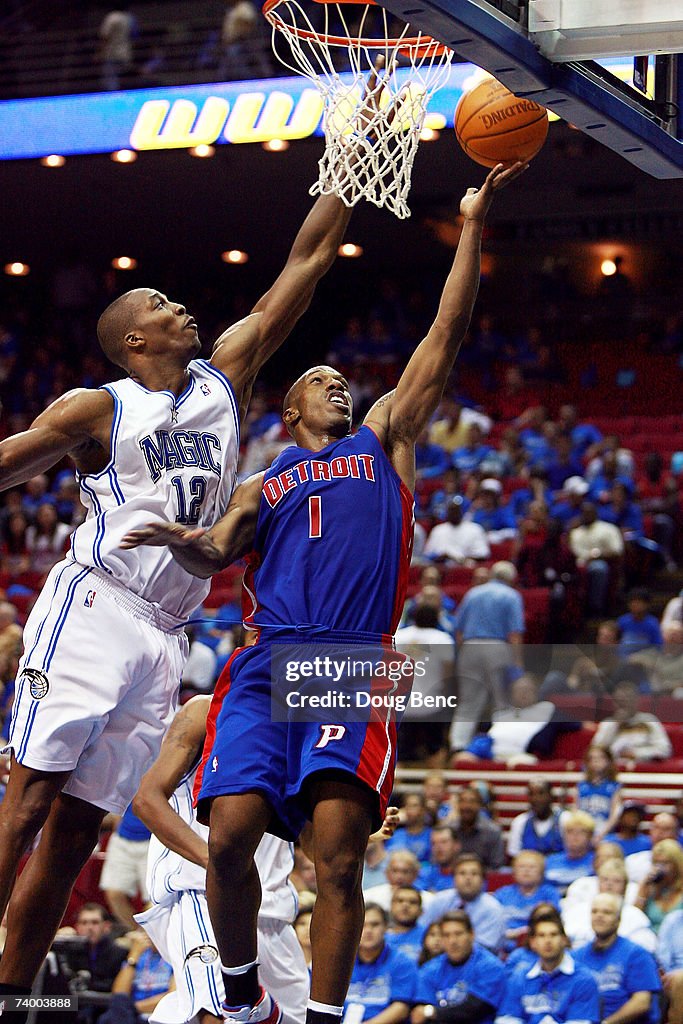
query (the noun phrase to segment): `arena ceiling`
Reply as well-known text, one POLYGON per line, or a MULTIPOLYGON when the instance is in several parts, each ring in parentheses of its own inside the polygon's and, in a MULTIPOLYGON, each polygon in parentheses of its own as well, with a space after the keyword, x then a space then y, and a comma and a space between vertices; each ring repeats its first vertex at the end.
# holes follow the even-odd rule
MULTIPOLYGON (((136 256, 143 268, 173 261, 176 271, 218 262, 222 251, 235 248, 248 251, 253 266, 268 271, 281 263, 310 202, 307 191, 316 174, 322 143, 317 138, 292 144, 285 153, 266 152, 258 145, 219 146, 213 159, 195 159, 186 152, 142 153, 133 165, 114 164, 107 156, 70 157, 62 168, 50 169, 35 161, 0 162, 0 193, 3 197, 0 263, 21 259, 37 269, 53 267, 66 252, 76 250, 83 256, 103 265, 116 255, 136 256)), ((501 196, 492 219, 494 237, 545 246, 558 238, 630 238, 669 239, 676 251, 681 230, 683 182, 654 180, 564 125, 553 125, 550 140, 523 180, 501 196)), ((480 183, 485 172, 462 154, 450 130, 436 142, 423 143, 416 161, 410 204, 414 215, 405 223, 362 202, 354 216, 348 237, 364 247, 365 256, 387 268, 413 260, 425 266, 442 247, 435 240, 434 225, 452 220, 464 188, 480 183)))

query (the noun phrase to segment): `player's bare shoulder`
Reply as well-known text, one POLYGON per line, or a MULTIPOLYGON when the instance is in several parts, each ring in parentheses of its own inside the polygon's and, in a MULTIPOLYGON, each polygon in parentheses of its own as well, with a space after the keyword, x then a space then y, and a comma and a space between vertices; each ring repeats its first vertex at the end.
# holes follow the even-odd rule
MULTIPOLYGON (((219 337, 214 344, 209 361, 229 379, 236 393, 240 407, 244 405, 242 392, 249 385, 252 373, 251 360, 252 349, 258 339, 262 316, 261 312, 252 312, 241 320, 227 328, 219 337)), ((242 413, 247 410, 241 408, 242 413)))
POLYGON ((99 472, 110 460, 110 440, 114 408, 113 397, 107 390, 78 388, 66 393, 55 401, 37 417, 30 430, 48 431, 63 438, 68 447, 68 452, 82 473, 99 472))
POLYGON ((380 398, 369 411, 364 421, 376 434, 391 464, 411 492, 415 482, 415 468, 414 441, 397 420, 395 409, 396 390, 393 390, 380 398))
POLYGON ((389 441, 391 420, 391 410, 395 393, 394 389, 377 400, 367 414, 364 420, 363 425, 370 427, 378 437, 381 444, 386 448, 389 441))

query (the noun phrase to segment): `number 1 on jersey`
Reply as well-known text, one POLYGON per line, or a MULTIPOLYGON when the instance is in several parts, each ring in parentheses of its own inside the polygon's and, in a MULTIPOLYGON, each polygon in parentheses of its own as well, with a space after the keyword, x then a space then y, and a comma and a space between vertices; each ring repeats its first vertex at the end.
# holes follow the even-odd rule
POLYGON ((309 499, 309 538, 314 539, 319 539, 322 535, 322 521, 321 500, 321 496, 311 496, 309 499))

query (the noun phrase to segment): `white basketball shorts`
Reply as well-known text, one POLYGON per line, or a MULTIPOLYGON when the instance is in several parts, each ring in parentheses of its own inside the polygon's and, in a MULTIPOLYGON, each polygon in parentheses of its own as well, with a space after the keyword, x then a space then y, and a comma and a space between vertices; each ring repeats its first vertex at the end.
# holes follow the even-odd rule
POLYGON ((158 755, 161 741, 174 712, 188 644, 180 622, 97 571, 68 559, 53 567, 24 628, 24 655, 19 666, 8 747, 22 765, 42 771, 72 772, 63 791, 108 811, 122 814, 136 792, 141 776, 158 755))
MULTIPOLYGON (((150 1016, 151 1024, 187 1024, 203 1009, 222 1018, 221 1004, 225 997, 218 951, 208 912, 206 897, 203 892, 192 890, 177 894, 177 899, 169 905, 158 905, 135 917, 145 929, 165 960, 173 966, 176 989, 161 1000, 150 1016)), ((304 1024, 309 993, 309 976, 304 957, 291 924, 283 921, 258 917, 258 939, 259 977, 264 987, 278 1003, 283 1012, 283 1024, 304 1024)))

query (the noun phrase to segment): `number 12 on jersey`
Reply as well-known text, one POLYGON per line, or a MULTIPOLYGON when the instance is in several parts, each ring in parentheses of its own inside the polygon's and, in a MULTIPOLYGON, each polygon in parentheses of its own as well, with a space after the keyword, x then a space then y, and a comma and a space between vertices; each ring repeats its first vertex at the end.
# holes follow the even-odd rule
POLYGON ((176 517, 176 522, 186 525, 198 525, 200 514, 206 491, 206 481, 203 477, 195 476, 189 482, 189 502, 186 494, 182 477, 176 476, 171 479, 171 484, 175 487, 178 507, 178 513, 176 517))
POLYGON ((321 496, 311 496, 309 499, 309 538, 314 539, 320 539, 322 536, 322 521, 321 496))

